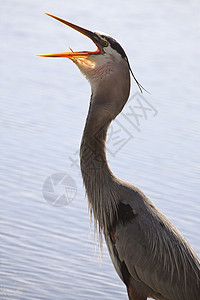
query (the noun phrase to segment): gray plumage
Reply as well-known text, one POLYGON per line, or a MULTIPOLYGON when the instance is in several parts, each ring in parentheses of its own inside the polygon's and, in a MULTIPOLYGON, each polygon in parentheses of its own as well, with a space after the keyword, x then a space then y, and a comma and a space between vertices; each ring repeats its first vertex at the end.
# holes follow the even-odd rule
MULTIPOLYGON (((82 139, 80 154, 82 175, 88 199, 90 211, 94 216, 95 223, 99 225, 99 231, 104 233, 105 238, 113 264, 118 274, 126 285, 128 294, 130 300, 145 300, 149 297, 162 300, 200 300, 200 260, 186 240, 174 226, 137 187, 115 177, 107 164, 105 147, 107 130, 110 124, 122 110, 129 96, 130 88, 130 66, 126 54, 117 41, 107 35, 89 31, 54 16, 49 15, 91 38, 98 48, 97 52, 70 52, 58 54, 59 53, 45 56, 62 56, 70 58, 79 68, 89 81, 91 85, 92 91, 89 110, 82 139)), ((136 80, 140 89, 142 88, 136 80)))
POLYGON ((147 299, 147 296, 157 299, 180 300, 200 299, 200 263, 198 258, 188 243, 180 233, 173 225, 152 203, 138 188, 115 177, 110 170, 106 161, 105 150, 105 142, 107 126, 110 121, 106 118, 110 115, 95 105, 95 99, 92 97, 88 116, 82 140, 81 149, 81 168, 90 208, 94 215, 94 219, 98 222, 100 228, 104 233, 106 241, 112 261, 119 276, 124 282, 121 266, 123 262, 126 266, 131 277, 127 283, 127 288, 129 292, 129 299, 147 299), (128 221, 120 222, 117 217, 118 207, 120 202, 131 207, 132 213, 128 221), (106 126, 101 127, 101 122, 97 116, 102 114, 106 126), (93 113, 93 108, 98 114, 93 113), (100 127, 96 126, 98 123, 100 127))

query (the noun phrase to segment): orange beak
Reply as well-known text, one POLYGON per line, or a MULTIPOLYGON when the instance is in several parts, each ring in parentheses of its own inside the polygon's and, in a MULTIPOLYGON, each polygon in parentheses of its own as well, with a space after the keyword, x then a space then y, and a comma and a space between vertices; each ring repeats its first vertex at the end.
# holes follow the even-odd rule
POLYGON ((73 52, 70 48, 71 52, 54 53, 50 54, 41 55, 37 55, 35 56, 46 57, 66 57, 71 59, 76 58, 88 58, 90 54, 97 54, 101 53, 102 49, 99 42, 98 43, 99 39, 96 33, 93 32, 78 26, 62 19, 53 15, 46 13, 45 14, 59 21, 72 28, 86 36, 90 38, 96 45, 98 49, 94 52, 88 51, 81 51, 73 52))

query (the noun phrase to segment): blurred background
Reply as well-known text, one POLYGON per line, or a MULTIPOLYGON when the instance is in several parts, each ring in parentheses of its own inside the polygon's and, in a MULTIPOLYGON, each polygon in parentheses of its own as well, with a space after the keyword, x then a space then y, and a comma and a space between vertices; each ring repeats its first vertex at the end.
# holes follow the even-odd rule
POLYGON ((145 193, 176 226, 188 240, 196 252, 200 256, 200 206, 199 202, 200 190, 199 186, 200 172, 200 101, 200 44, 199 1, 146 1, 98 1, 76 2, 59 0, 39 1, 10 0, 0 2, 0 33, 1 41, 0 70, 1 74, 0 89, 0 133, 1 137, 0 158, 0 188, 1 206, 0 237, 1 241, 0 264, 0 299, 7 299, 127 299, 125 287, 118 277, 112 265, 105 244, 101 261, 97 242, 96 253, 93 224, 90 231, 86 198, 79 167, 79 148, 90 97, 90 86, 74 64, 68 59, 39 58, 34 55, 67 51, 69 45, 74 50, 95 50, 93 43, 77 32, 46 16, 45 11, 91 30, 100 30, 116 38, 125 49, 134 73, 139 82, 150 92, 141 94, 133 80, 130 100, 125 107, 122 114, 113 122, 108 135, 108 159, 113 172, 119 177, 140 187, 145 193), (115 133, 118 139, 117 144, 113 139, 115 133))

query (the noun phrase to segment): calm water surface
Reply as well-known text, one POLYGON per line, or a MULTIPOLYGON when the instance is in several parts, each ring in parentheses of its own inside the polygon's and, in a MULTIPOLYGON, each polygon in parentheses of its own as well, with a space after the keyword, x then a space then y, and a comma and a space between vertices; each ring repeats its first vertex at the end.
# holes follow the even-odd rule
POLYGON ((65 51, 69 45, 75 50, 95 49, 91 42, 79 34, 43 14, 46 11, 90 29, 104 31, 118 39, 125 49, 137 78, 152 94, 134 95, 138 90, 133 81, 131 97, 122 114, 113 124, 108 135, 108 159, 114 173, 121 178, 138 185, 181 231, 200 256, 200 206, 199 202, 200 158, 200 90, 199 85, 200 71, 200 35, 199 14, 200 6, 198 1, 169 1, 165 4, 155 1, 127 1, 125 6, 122 1, 89 1, 85 3, 78 1, 74 4, 64 1, 18 1, 17 6, 14 0, 1 2, 1 44, 0 119, 1 145, 0 152, 1 164, 0 181, 1 215, 0 228, 1 236, 0 269, 1 273, 0 290, 0 299, 71 299, 127 299, 125 288, 113 268, 105 246, 104 245, 101 263, 98 248, 95 254, 94 230, 89 231, 89 219, 86 200, 79 168, 78 152, 90 95, 90 87, 75 66, 70 61, 63 59, 47 59, 35 57, 35 54, 65 51), (61 184, 52 175, 59 173, 68 174, 73 181, 69 181, 69 176, 61 184), (46 181, 45 189, 50 189, 48 203, 42 192, 46 181), (117 142, 112 139, 117 132, 117 142), (74 199, 68 206, 66 200, 74 199), (137 116, 130 115, 131 109, 137 116))

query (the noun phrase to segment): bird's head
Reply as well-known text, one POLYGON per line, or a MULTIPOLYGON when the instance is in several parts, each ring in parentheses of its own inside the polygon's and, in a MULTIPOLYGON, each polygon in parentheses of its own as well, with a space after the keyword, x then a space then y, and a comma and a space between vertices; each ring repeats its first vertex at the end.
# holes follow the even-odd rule
MULTIPOLYGON (((66 57, 73 61, 91 84, 93 96, 96 96, 96 98, 106 99, 109 101, 114 98, 116 102, 122 102, 115 105, 121 106, 120 110, 122 109, 128 98, 130 90, 130 71, 142 92, 142 87, 136 79, 132 71, 127 57, 121 45, 113 38, 105 34, 88 30, 71 23, 53 15, 47 14, 48 16, 52 17, 70 27, 76 30, 91 39, 97 47, 97 51, 78 51, 74 52, 70 47, 71 52, 66 52, 41 55, 37 55, 44 57, 66 57)), ((116 110, 116 114, 120 112, 116 110)))

